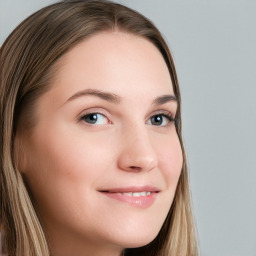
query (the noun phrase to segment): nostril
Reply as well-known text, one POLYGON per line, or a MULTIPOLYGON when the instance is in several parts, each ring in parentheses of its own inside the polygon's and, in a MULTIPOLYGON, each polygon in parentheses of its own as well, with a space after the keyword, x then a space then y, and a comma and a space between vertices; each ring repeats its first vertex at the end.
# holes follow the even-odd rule
POLYGON ((130 170, 131 169, 134 171, 140 171, 142 169, 140 167, 134 166, 130 166, 130 170))

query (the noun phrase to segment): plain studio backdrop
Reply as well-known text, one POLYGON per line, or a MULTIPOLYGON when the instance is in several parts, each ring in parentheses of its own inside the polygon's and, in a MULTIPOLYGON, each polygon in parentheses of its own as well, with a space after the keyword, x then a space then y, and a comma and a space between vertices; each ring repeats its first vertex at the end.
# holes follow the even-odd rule
MULTIPOLYGON (((183 118, 183 132, 188 159, 193 200, 197 225, 201 256, 256 256, 256 250, 256 105, 256 0, 119 0, 118 2, 124 4, 137 10, 153 21, 164 35, 174 56, 180 82, 183 104, 182 108, 183 118)), ((0 46, 11 31, 25 18, 33 12, 44 6, 56 2, 51 0, 0 0, 0 46)))

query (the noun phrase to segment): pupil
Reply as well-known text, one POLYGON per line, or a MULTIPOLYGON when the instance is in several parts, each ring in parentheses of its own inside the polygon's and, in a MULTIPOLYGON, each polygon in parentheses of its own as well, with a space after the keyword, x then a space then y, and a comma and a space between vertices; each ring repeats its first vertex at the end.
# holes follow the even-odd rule
POLYGON ((156 116, 154 116, 152 122, 153 125, 161 125, 163 120, 162 121, 162 116, 158 115, 156 116))
POLYGON ((93 124, 97 122, 97 114, 92 114, 87 117, 87 122, 93 124))

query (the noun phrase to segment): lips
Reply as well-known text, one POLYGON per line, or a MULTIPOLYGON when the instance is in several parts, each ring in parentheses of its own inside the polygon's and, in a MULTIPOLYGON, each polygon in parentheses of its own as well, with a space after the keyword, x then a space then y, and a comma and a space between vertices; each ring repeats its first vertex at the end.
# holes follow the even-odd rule
POLYGON ((114 188, 98 191, 109 198, 120 202, 129 204, 129 205, 144 209, 150 207, 155 201, 160 190, 158 188, 150 186, 144 186, 140 187, 132 187, 114 188))

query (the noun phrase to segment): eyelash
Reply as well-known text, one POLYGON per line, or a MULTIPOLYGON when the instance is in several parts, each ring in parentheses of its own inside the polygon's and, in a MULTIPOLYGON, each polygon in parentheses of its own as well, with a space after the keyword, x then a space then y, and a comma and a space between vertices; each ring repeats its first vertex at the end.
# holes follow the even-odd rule
MULTIPOLYGON (((155 125, 153 126, 165 127, 169 126, 169 125, 174 122, 175 124, 177 120, 175 116, 173 119, 173 115, 168 111, 161 111, 163 112, 159 112, 151 116, 150 117, 147 121, 147 122, 153 118, 157 116, 160 116, 166 118, 168 121, 169 122, 165 125, 155 125)), ((94 112, 88 113, 81 116, 78 121, 86 123, 86 125, 96 126, 99 125, 103 125, 101 124, 91 124, 85 121, 85 117, 86 118, 93 115, 101 115, 105 117, 108 121, 108 123, 112 124, 112 123, 106 115, 96 111, 94 112)))
POLYGON ((173 122, 177 121, 175 120, 177 119, 172 117, 174 116, 169 112, 161 112, 156 114, 155 114, 149 118, 151 118, 157 116, 161 116, 167 118, 170 123, 173 122))

